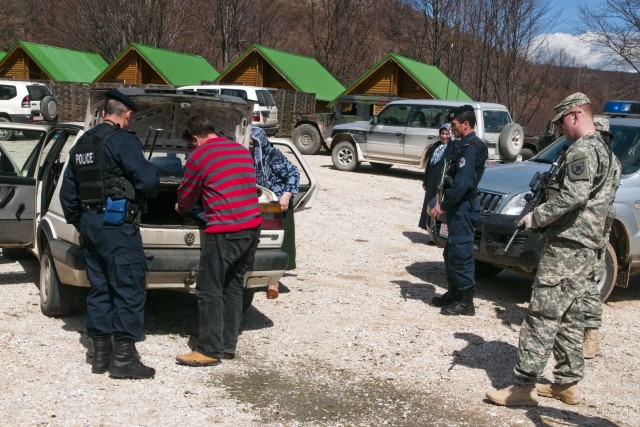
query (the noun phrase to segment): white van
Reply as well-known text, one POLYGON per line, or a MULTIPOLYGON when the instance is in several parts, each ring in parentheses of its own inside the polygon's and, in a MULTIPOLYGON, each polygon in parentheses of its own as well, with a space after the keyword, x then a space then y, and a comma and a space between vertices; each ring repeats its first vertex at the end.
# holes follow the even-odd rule
POLYGON ((238 97, 244 100, 255 102, 252 118, 252 125, 260 127, 264 129, 267 135, 271 136, 277 133, 279 129, 278 112, 275 103, 271 94, 267 88, 261 87, 237 85, 199 85, 195 86, 187 86, 179 87, 178 90, 189 91, 194 91, 213 94, 218 94, 238 97))

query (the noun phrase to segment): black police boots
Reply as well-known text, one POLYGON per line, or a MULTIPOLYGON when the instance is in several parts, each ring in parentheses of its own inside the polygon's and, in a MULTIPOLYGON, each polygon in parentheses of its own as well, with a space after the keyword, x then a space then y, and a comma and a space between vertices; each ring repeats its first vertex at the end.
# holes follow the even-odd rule
POLYGON ((111 336, 103 337, 92 338, 93 354, 91 361, 92 361, 92 373, 98 374, 102 374, 108 371, 113 351, 111 336))
POLYGON ((432 304, 437 307, 444 307, 449 305, 460 299, 460 297, 455 285, 449 282, 448 285, 448 289, 446 293, 441 296, 437 296, 432 299, 432 304))
POLYGON ((123 340, 114 340, 114 353, 109 366, 109 373, 111 377, 118 378, 141 379, 146 379, 153 378, 155 374, 155 369, 146 366, 142 363, 132 340, 125 339, 123 340))
POLYGON ((461 291, 461 300, 455 301, 451 304, 442 308, 441 310, 441 314, 446 315, 458 315, 475 316, 475 308, 473 303, 474 289, 469 290, 461 291))

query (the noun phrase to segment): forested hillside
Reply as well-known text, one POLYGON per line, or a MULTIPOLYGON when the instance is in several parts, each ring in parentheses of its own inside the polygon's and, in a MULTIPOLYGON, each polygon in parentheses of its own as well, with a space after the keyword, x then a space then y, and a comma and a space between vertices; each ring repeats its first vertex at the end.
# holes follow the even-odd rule
POLYGON ((346 87, 390 51, 424 62, 436 65, 476 100, 502 103, 508 106, 515 119, 526 127, 528 135, 540 133, 558 101, 571 92, 582 91, 590 95, 598 111, 608 99, 640 99, 640 75, 636 73, 606 72, 578 67, 567 59, 566 51, 541 52, 533 42, 535 37, 552 29, 558 19, 568 18, 555 16, 549 0, 222 0, 3 0, 0 14, 3 24, 0 28, 0 49, 8 50, 18 39, 100 53, 108 63, 131 41, 205 56, 220 72, 253 43, 315 57, 346 87))

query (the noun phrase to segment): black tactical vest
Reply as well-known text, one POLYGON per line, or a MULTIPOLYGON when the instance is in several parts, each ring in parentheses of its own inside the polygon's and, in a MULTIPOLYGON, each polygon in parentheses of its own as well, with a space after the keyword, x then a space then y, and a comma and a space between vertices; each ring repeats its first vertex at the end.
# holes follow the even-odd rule
POLYGON ((108 196, 117 199, 127 198, 133 200, 135 199, 135 192, 131 183, 122 176, 122 171, 118 168, 113 174, 106 172, 105 151, 105 144, 111 136, 121 129, 115 126, 104 126, 95 133, 83 135, 70 152, 70 162, 73 168, 79 196, 82 204, 89 207, 104 205, 108 196))

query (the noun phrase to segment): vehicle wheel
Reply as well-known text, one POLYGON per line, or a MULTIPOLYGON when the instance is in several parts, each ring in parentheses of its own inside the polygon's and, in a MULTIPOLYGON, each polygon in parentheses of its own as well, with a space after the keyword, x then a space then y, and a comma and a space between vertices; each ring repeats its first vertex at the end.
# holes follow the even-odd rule
MULTIPOLYGON (((14 131, 5 129, 0 129, 0 141, 7 141, 12 139, 13 137, 14 131)), ((5 117, 0 117, 0 122, 3 123, 11 123, 11 120, 5 117)))
POLYGON ((322 139, 318 130, 313 125, 307 124, 302 124, 295 129, 294 134, 293 142, 298 149, 303 154, 315 154, 322 148, 322 139))
POLYGON ((242 307, 242 311, 246 311, 252 304, 252 302, 254 298, 255 292, 255 288, 243 288, 243 296, 242 307))
POLYGON ((531 158, 536 155, 535 151, 529 148, 523 148, 520 153, 521 156, 523 161, 531 158))
POLYGON ((487 279, 492 278, 501 272, 504 269, 501 267, 499 267, 492 264, 477 260, 475 260, 475 278, 487 279))
POLYGON ((374 169, 379 170, 386 170, 390 169, 393 165, 389 164, 373 162, 370 162, 370 164, 374 169))
POLYGON ((598 289, 600 293, 600 298, 601 302, 605 302, 612 292, 615 286, 617 278, 617 271, 618 265, 616 253, 612 245, 608 242, 605 254, 605 270, 603 276, 598 284, 598 289))
POLYGON ((359 166, 359 162, 357 159, 357 153, 354 145, 348 141, 341 141, 332 148, 332 160, 335 167, 340 170, 345 171, 354 171, 359 166))
POLYGON ((51 121, 57 119, 57 101, 52 95, 46 95, 41 101, 40 109, 43 117, 46 121, 51 121))
POLYGON ((24 248, 2 248, 2 253, 4 257, 5 258, 9 260, 16 260, 25 258, 27 255, 27 250, 24 248))
POLYGON ((499 149, 502 156, 509 160, 514 159, 519 154, 523 147, 524 139, 524 133, 522 127, 516 123, 508 123, 502 130, 499 137, 499 149))
POLYGON ((52 317, 60 317, 69 315, 72 310, 74 302, 75 289, 60 282, 56 272, 52 255, 50 250, 49 245, 45 246, 40 259, 40 304, 42 313, 47 316, 52 317))

